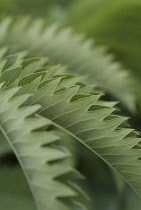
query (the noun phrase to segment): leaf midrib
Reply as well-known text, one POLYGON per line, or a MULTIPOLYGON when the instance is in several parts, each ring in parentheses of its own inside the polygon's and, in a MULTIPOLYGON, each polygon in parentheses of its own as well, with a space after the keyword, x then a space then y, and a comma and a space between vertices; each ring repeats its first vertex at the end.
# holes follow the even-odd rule
MULTIPOLYGON (((51 124, 57 128, 68 134, 73 137, 73 138, 77 140, 92 152, 94 153, 101 159, 111 168, 114 169, 112 170, 116 172, 116 174, 118 174, 127 184, 128 182, 128 184, 136 193, 138 196, 138 192, 134 189, 133 188, 130 184, 120 173, 116 171, 114 167, 111 165, 101 156, 93 149, 90 147, 83 141, 71 132, 66 129, 60 125, 52 121, 51 120, 51 124)), ((46 118, 48 119, 47 116, 46 118)))
POLYGON ((12 143, 12 142, 7 134, 6 129, 5 131, 4 127, 2 127, 1 123, 0 125, 0 129, 5 138, 12 149, 20 165, 25 176, 29 187, 31 191, 32 196, 35 202, 37 208, 40 206, 37 204, 37 200, 35 199, 34 198, 34 191, 31 184, 30 185, 30 181, 27 173, 25 169, 24 170, 24 166, 20 158, 19 157, 19 156, 16 149, 15 148, 12 143))

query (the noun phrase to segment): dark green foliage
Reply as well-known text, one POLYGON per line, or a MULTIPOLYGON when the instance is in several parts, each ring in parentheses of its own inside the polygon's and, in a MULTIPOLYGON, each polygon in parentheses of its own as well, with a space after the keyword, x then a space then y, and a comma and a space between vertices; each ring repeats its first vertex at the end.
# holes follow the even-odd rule
POLYGON ((70 5, 70 1, 72 4, 72 1, 68 0, 31 0, 27 1, 23 0, 0 0, 0 14, 1 16, 6 15, 28 15, 36 17, 44 17, 48 19, 48 18, 50 19, 60 17, 61 19, 61 15, 63 17, 61 13, 70 5))
POLYGON ((88 36, 94 38, 97 44, 100 44, 108 46, 109 50, 116 53, 118 59, 122 61, 126 68, 128 68, 135 77, 140 81, 141 75, 141 64, 140 60, 141 52, 141 39, 140 41, 141 33, 141 18, 140 14, 141 6, 141 0, 124 0, 120 1, 114 0, 91 0, 87 1, 85 0, 81 0, 74 4, 71 9, 69 16, 68 24, 73 26, 77 32, 84 32, 88 36))

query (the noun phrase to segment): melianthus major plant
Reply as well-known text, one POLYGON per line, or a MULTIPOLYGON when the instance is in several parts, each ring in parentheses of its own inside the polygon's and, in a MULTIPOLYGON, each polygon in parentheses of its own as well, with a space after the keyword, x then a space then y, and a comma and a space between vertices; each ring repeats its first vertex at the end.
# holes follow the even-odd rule
POLYGON ((80 179, 82 176, 75 168, 75 154, 79 147, 75 145, 74 140, 78 141, 103 160, 123 178, 134 190, 141 197, 141 191, 140 187, 141 183, 140 146, 140 138, 137 137, 138 134, 124 124, 127 118, 115 113, 116 109, 114 107, 116 103, 101 99, 102 91, 107 92, 120 101, 123 106, 134 116, 136 112, 136 108, 134 90, 131 85, 134 83, 126 71, 124 71, 119 63, 112 61, 112 56, 107 55, 103 48, 93 48, 91 41, 85 41, 83 37, 74 35, 67 29, 61 30, 54 25, 49 27, 42 21, 35 21, 25 18, 14 20, 8 18, 0 23, 0 38, 1 42, 0 59, 0 82, 1 86, 0 95, 0 124, 2 144, 1 148, 1 156, 11 153, 14 153, 23 171, 30 188, 36 204, 36 208, 40 210, 65 209, 87 209, 87 202, 84 201, 85 193, 78 186, 76 179, 80 179), (100 86, 100 94, 98 94, 94 84, 100 86), (37 57, 37 53, 43 56, 48 56, 48 58, 37 57), (71 149, 76 146, 76 150, 71 149), (8 142, 9 146, 5 143, 8 142))

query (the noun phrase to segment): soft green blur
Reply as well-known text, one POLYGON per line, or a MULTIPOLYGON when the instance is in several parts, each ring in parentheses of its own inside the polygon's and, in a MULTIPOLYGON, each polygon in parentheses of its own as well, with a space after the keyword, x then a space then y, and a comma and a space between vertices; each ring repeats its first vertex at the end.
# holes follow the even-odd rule
POLYGON ((11 210, 34 210, 36 209, 32 196, 30 192, 24 176, 21 169, 20 168, 16 166, 17 167, 12 166, 14 167, 6 167, 0 168, 0 209, 11 210))
POLYGON ((16 15, 21 16, 26 15, 36 18, 46 18, 46 19, 48 23, 52 23, 55 19, 56 20, 59 22, 64 22, 65 20, 65 14, 66 8, 75 0, 70 1, 70 0, 29 0, 0 0, 0 17, 6 16, 7 15, 14 16, 16 15))
POLYGON ((102 45, 106 45, 110 51, 114 52, 117 59, 121 61, 127 69, 131 70, 132 74, 138 79, 141 80, 141 63, 140 59, 141 55, 141 17, 140 13, 141 9, 141 0, 124 0, 120 1, 114 0, 81 0, 77 0, 71 8, 69 12, 68 19, 68 24, 74 27, 75 31, 80 32, 78 33, 85 32, 86 36, 94 38, 96 43, 102 45))

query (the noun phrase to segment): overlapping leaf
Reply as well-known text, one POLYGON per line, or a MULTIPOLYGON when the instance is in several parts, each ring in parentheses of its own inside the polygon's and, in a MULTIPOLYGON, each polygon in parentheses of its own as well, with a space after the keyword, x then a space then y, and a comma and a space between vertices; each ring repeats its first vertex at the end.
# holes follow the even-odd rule
MULTIPOLYGON (((126 119, 123 117, 113 115, 114 110, 113 108, 101 105, 103 103, 99 101, 99 95, 95 94, 90 94, 89 89, 90 88, 84 87, 85 94, 83 94, 83 88, 79 85, 75 85, 77 82, 75 76, 62 76, 55 73, 52 74, 52 68, 48 68, 47 70, 40 71, 45 74, 34 77, 39 73, 38 69, 34 70, 28 75, 22 77, 20 76, 11 84, 13 87, 18 85, 22 87, 16 94, 17 96, 27 92, 34 94, 30 101, 31 104, 41 104, 40 114, 47 118, 56 128, 72 136, 83 144, 95 153, 119 173, 132 187, 141 197, 141 192, 140 188, 141 184, 141 179, 140 175, 141 171, 140 159, 141 153, 138 144, 140 140, 132 130, 128 128, 122 128, 122 124, 126 119)), ((24 71, 29 67, 27 66, 21 70, 21 75, 24 75, 24 71)), ((2 88, 6 88, 4 84, 2 88)), ((3 72, 0 78, 5 73, 3 72)), ((7 85, 7 78, 5 82, 7 85)))
POLYGON ((42 107, 40 114, 51 120, 55 126, 71 135, 86 146, 93 151, 119 173, 134 189, 141 196, 140 186, 141 182, 140 171, 141 173, 141 167, 139 159, 141 154, 140 149, 136 149, 133 147, 140 142, 140 138, 136 138, 136 134, 132 130, 128 128, 120 128, 120 125, 124 122, 126 118, 112 115, 114 108, 106 107, 98 104, 99 95, 90 95, 78 94, 79 86, 68 87, 59 91, 57 87, 59 85, 60 87, 60 78, 52 80, 43 86, 36 91, 33 98, 31 103, 40 103, 42 107))
POLYGON ((67 64, 71 72, 85 74, 88 78, 88 82, 91 83, 96 82, 98 85, 106 90, 121 101, 125 106, 129 108, 132 112, 135 111, 135 100, 132 88, 132 83, 131 78, 129 78, 128 72, 124 71, 119 63, 113 61, 113 57, 106 54, 104 48, 96 48, 92 49, 92 45, 91 41, 83 41, 83 37, 73 35, 71 31, 66 29, 60 31, 55 25, 48 27, 42 27, 46 23, 37 20, 33 22, 26 18, 24 19, 19 19, 14 22, 10 19, 7 19, 1 22, 0 27, 0 38, 4 44, 14 44, 20 49, 27 49, 35 53, 35 52, 40 53, 44 55, 48 55, 52 61, 56 63, 67 64))
POLYGON ((78 175, 72 167, 66 160, 71 155, 66 148, 57 143, 59 140, 59 134, 55 134, 51 131, 44 131, 43 127, 44 128, 51 126, 51 121, 42 117, 34 116, 34 113, 38 111, 40 107, 40 105, 27 106, 28 101, 31 96, 30 94, 22 95, 16 97, 14 96, 19 90, 19 88, 11 88, 7 90, 1 90, 0 97, 0 129, 3 135, 8 142, 15 154, 23 170, 26 177, 31 190, 36 202, 38 209, 42 210, 47 209, 72 209, 78 208, 85 209, 85 207, 80 203, 76 199, 78 192, 71 180, 69 174, 73 174, 76 176, 78 175), (63 182, 62 179, 63 176, 63 182))

